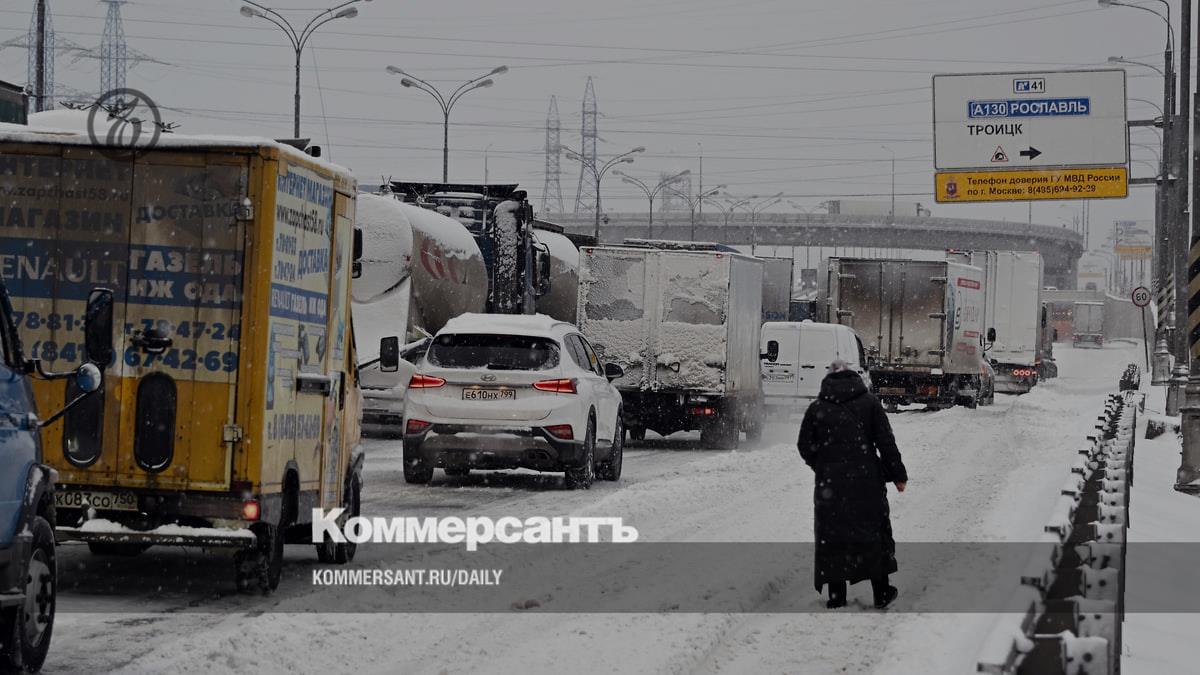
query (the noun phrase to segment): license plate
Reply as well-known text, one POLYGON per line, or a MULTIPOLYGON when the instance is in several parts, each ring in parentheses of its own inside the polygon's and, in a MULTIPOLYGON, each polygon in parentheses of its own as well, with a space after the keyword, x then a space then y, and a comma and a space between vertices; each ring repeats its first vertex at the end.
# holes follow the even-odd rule
POLYGON ((908 391, 904 388, 900 387, 881 387, 878 392, 883 395, 905 395, 908 391))
POLYGON ((515 390, 509 389, 463 389, 463 400, 484 401, 515 400, 515 390))
POLYGON ((85 508, 90 507, 100 510, 138 511, 137 497, 131 493, 116 493, 95 491, 59 490, 55 492, 55 507, 70 508, 85 508))

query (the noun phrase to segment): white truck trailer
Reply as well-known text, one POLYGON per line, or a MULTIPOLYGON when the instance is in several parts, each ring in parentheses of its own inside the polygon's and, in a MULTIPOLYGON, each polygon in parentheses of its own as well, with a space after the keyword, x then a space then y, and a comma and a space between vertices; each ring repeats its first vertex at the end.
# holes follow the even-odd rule
POLYGON ((985 394, 981 385, 986 366, 983 362, 983 271, 977 267, 949 261, 830 258, 828 271, 828 313, 831 321, 853 327, 863 341, 874 391, 887 404, 923 403, 934 409, 959 404, 974 408, 985 394))
POLYGON ((794 271, 794 264, 791 258, 768 258, 761 258, 764 266, 763 298, 762 311, 762 322, 783 322, 789 320, 790 308, 794 271))
POLYGON ((984 275, 984 297, 983 326, 988 336, 993 328, 996 335, 985 344, 986 354, 995 372, 995 388, 997 392, 1023 394, 1031 390, 1041 376, 1043 360, 1050 356, 1042 353, 1042 313, 1041 300, 1043 273, 1043 261, 1039 253, 1022 251, 948 251, 947 259, 982 268, 984 275))
POLYGON ((700 430, 705 445, 726 448, 736 447, 742 430, 750 437, 760 436, 764 420, 759 348, 760 344, 763 262, 753 257, 725 251, 659 248, 645 242, 644 247, 586 247, 581 250, 578 325, 607 361, 622 366, 625 375, 614 382, 623 394, 623 419, 633 441, 643 439, 647 428, 664 435, 683 430, 700 430))
POLYGON ((1073 308, 1072 322, 1073 346, 1077 348, 1102 348, 1104 340, 1103 331, 1105 302, 1075 302, 1073 308))

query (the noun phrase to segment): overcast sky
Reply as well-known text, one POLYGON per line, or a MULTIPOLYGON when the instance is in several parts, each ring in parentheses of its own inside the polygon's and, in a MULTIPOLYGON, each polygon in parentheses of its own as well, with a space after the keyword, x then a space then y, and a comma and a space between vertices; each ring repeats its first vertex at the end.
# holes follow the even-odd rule
MULTIPOLYGON (((441 168, 441 114, 433 99, 384 72, 389 63, 448 88, 505 63, 511 69, 490 88, 471 92, 452 110, 450 179, 481 182, 486 147, 491 181, 518 181, 541 204, 545 118, 550 95, 558 96, 565 145, 578 148, 581 100, 587 76, 594 76, 600 114, 601 156, 646 146, 629 173, 645 177, 688 168, 698 179, 701 143, 705 187, 723 183, 736 195, 784 193, 810 209, 824 199, 860 194, 887 201, 891 188, 890 158, 895 152, 897 201, 933 202, 930 77, 934 73, 1085 67, 1104 64, 1110 54, 1160 62, 1165 26, 1147 12, 1098 6, 1094 0, 654 0, 441 0, 437 2, 359 2, 360 16, 329 23, 314 35, 304 56, 302 131, 367 184, 381 179, 438 180, 441 168)), ((293 53, 281 31, 263 20, 242 17, 236 0, 138 0, 122 7, 128 47, 157 61, 129 68, 126 85, 144 90, 164 108, 164 118, 181 124, 180 132, 291 136, 293 53)), ((58 37, 89 48, 99 46, 106 5, 94 0, 49 0, 58 37)), ((1133 188, 1131 199, 1092 203, 1093 244, 1116 218, 1145 219, 1153 216, 1153 189, 1133 188)), ((98 61, 60 56, 56 71, 58 86, 91 93, 99 88, 98 61)), ((934 215, 1026 220, 1028 206, 1024 204, 934 207, 934 215)), ((34 0, 0 0, 0 43, 26 32, 34 0)), ((604 185, 605 208, 644 211, 644 198, 616 179, 604 185)), ((1129 96, 1161 101, 1161 79, 1148 69, 1130 69, 1129 96)), ((1048 202, 1034 205, 1035 223, 1069 223, 1080 202, 1048 202)), ((0 80, 25 81, 25 49, 0 49, 0 80)), ((328 5, 318 0, 285 0, 274 7, 300 24, 328 5)), ((563 200, 572 208, 580 166, 562 158, 563 200)), ((1130 102, 1130 118, 1155 116, 1147 104, 1130 102)), ((1132 143, 1158 144, 1153 131, 1135 130, 1132 143)), ((1134 146, 1133 159, 1153 161, 1152 151, 1134 146)), ((1151 175, 1151 166, 1134 162, 1132 175, 1151 175)))

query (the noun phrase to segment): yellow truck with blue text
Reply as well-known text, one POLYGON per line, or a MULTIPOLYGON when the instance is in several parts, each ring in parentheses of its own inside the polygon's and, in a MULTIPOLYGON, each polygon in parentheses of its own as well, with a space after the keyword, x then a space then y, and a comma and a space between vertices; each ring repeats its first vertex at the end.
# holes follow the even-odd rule
MULTIPOLYGON (((272 589, 279 583, 284 542, 314 544, 322 562, 347 562, 355 555, 353 543, 311 542, 312 510, 344 507, 343 519, 357 514, 361 490, 360 405, 350 315, 350 286, 359 240, 354 230, 356 184, 349 173, 288 146, 263 139, 188 138, 165 133, 155 146, 132 153, 98 145, 86 135, 0 124, 0 269, 31 355, 62 371, 84 360, 82 321, 87 294, 96 286, 115 291, 114 350, 110 355, 86 355, 91 361, 111 361, 103 391, 69 412, 62 424, 43 430, 46 462, 59 472, 56 539, 85 542, 97 555, 132 555, 159 544, 233 549, 238 587, 272 589)), ((39 406, 52 410, 76 396, 69 381, 35 383, 39 406)))

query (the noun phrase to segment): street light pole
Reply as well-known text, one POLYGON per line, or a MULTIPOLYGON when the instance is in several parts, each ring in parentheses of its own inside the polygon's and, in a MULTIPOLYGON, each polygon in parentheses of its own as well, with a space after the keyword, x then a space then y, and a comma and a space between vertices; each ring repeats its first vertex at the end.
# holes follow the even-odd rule
POLYGON ((644 152, 646 147, 639 146, 627 152, 615 156, 599 167, 592 159, 563 145, 559 145, 567 157, 581 163, 585 169, 591 173, 595 184, 595 206, 594 237, 599 243, 601 206, 600 191, 602 178, 607 172, 618 164, 635 162, 632 155, 644 152))
POLYGON ((895 167, 896 157, 894 151, 889 146, 883 145, 882 148, 888 151, 891 155, 891 195, 890 218, 894 219, 895 215, 895 174, 895 167))
POLYGON ((690 170, 686 170, 663 179, 656 186, 652 187, 643 181, 618 170, 614 170, 614 175, 618 175, 622 177, 623 182, 633 185, 639 188, 648 197, 650 211, 649 216, 648 239, 653 239, 653 207, 655 198, 663 189, 684 177, 690 175, 690 170))
POLYGON ((689 207, 691 232, 690 237, 691 241, 696 241, 696 217, 698 208, 707 198, 717 194, 726 187, 723 183, 706 191, 702 191, 695 195, 686 194, 673 186, 666 188, 671 192, 685 201, 689 207))
POLYGON ((310 20, 302 29, 298 30, 280 13, 251 0, 244 0, 245 4, 239 11, 244 17, 265 19, 283 30, 294 48, 294 76, 295 81, 294 96, 294 119, 293 138, 300 138, 301 60, 303 49, 308 40, 319 27, 336 19, 353 18, 358 14, 358 9, 349 6, 358 2, 371 0, 349 0, 319 13, 310 20))
POLYGON ((706 198, 704 201, 718 208, 722 215, 724 220, 723 231, 723 238, 727 243, 729 239, 728 233, 730 216, 732 213, 732 209, 725 206, 713 199, 706 198))
MULTIPOLYGON (((1182 256, 1182 250, 1176 251, 1172 242, 1179 228, 1175 205, 1180 199, 1175 196, 1179 186, 1171 184, 1171 167, 1177 130, 1175 108, 1174 50, 1175 38, 1170 18, 1170 4, 1165 0, 1159 0, 1166 8, 1166 15, 1148 7, 1111 0, 1098 0, 1102 7, 1120 6, 1151 13, 1164 22, 1167 30, 1164 51, 1164 64, 1162 68, 1118 57, 1109 57, 1109 63, 1123 63, 1142 66, 1153 70, 1163 76, 1162 139, 1156 209, 1155 245, 1153 255, 1154 278, 1158 303, 1155 360, 1152 370, 1152 384, 1157 385, 1169 384, 1168 362, 1170 357, 1169 333, 1166 320, 1171 311, 1171 295, 1179 293, 1181 279, 1177 279, 1173 287, 1167 285, 1174 266, 1172 256, 1182 256)), ((1179 397, 1177 388, 1173 397, 1168 390, 1168 408, 1177 407, 1179 397)), ((1176 314, 1174 325, 1176 332, 1181 332, 1185 316, 1176 314)), ((1183 145, 1187 146, 1187 139, 1182 137, 1183 145)), ((1174 304, 1178 313, 1178 303, 1174 304)))
POLYGON ((507 66, 499 66, 493 69, 488 73, 467 81, 456 88, 449 96, 445 96, 435 87, 427 81, 417 77, 393 65, 389 65, 385 68, 387 72, 402 76, 401 86, 407 88, 415 88, 428 94, 436 100, 443 114, 443 183, 449 183, 448 174, 448 134, 450 113, 454 105, 467 93, 474 90, 491 87, 494 83, 491 77, 508 72, 507 66))

